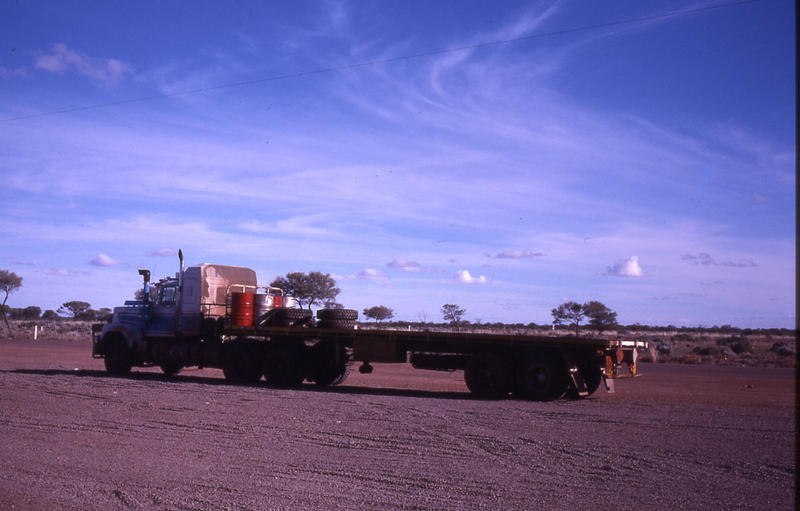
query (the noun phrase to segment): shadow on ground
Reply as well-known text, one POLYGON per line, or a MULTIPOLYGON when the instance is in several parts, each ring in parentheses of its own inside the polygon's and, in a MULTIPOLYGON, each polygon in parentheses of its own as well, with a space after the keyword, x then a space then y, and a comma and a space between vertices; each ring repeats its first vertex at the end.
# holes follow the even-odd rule
MULTIPOLYGON (((56 369, 16 369, 12 370, 0 370, 0 372, 46 376, 67 376, 125 380, 214 385, 238 386, 256 388, 276 388, 266 386, 263 382, 256 384, 232 384, 223 379, 184 375, 168 376, 160 373, 134 372, 127 376, 121 377, 111 376, 102 370, 78 369, 74 370, 56 369)), ((455 400, 480 400, 471 394, 460 392, 433 391, 412 389, 379 388, 346 386, 320 387, 313 384, 304 384, 299 387, 294 387, 290 390, 298 390, 306 392, 325 393, 351 395, 373 395, 455 400)))

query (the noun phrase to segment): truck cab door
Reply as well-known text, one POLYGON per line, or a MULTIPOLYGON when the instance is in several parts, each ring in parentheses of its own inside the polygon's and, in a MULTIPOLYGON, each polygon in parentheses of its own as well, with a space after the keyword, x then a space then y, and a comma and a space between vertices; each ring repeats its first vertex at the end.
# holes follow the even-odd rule
POLYGON ((170 284, 159 286, 151 308, 151 314, 146 326, 146 335, 150 337, 173 337, 175 334, 175 316, 177 300, 177 293, 178 287, 176 282, 174 285, 170 284))

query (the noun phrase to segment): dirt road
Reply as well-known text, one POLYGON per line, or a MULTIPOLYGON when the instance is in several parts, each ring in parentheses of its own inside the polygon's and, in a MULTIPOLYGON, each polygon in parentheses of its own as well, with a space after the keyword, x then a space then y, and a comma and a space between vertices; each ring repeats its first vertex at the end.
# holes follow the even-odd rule
POLYGON ((447 510, 464 509, 793 509, 795 487, 795 372, 789 369, 662 365, 643 365, 643 378, 618 381, 615 395, 601 391, 585 401, 532 402, 475 400, 468 395, 460 373, 439 373, 377 364, 374 375, 353 374, 344 386, 332 389, 281 390, 227 385, 216 370, 188 371, 169 381, 154 371, 141 371, 126 379, 105 377, 101 361, 90 359, 88 342, 0 341, 0 505, 1 509, 74 510, 144 509, 149 510, 381 509, 447 510))

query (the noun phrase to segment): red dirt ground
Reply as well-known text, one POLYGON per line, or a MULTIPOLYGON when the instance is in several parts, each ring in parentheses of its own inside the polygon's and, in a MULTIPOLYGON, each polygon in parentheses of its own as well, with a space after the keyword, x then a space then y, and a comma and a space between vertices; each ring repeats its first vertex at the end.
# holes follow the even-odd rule
POLYGON ((792 509, 795 501, 795 373, 794 369, 642 364, 642 378, 617 380, 615 395, 600 390, 588 400, 541 403, 510 400, 488 401, 473 399, 467 392, 461 374, 413 370, 409 365, 375 365, 374 375, 353 374, 341 387, 322 389, 309 385, 295 391, 226 384, 219 370, 188 370, 169 380, 154 370, 136 370, 130 378, 106 377, 101 360, 92 360, 88 341, 0 341, 0 509, 59 510, 143 509, 148 510, 379 509, 449 510, 460 509, 792 509))

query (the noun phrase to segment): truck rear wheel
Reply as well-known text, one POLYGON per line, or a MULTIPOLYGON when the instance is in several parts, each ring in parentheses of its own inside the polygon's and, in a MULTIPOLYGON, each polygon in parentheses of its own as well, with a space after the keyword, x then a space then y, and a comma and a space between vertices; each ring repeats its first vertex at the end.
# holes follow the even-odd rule
POLYGON ((234 341, 226 346, 224 352, 223 374, 228 382, 236 384, 250 384, 257 383, 261 378, 262 374, 262 370, 256 350, 247 343, 239 341, 234 341))
POLYGON ((349 374, 350 367, 348 363, 348 356, 346 348, 342 344, 329 341, 320 341, 312 347, 310 351, 311 373, 311 380, 319 386, 336 385, 341 383, 346 379, 349 374))
POLYGON ((105 367, 108 374, 114 376, 123 376, 128 374, 132 367, 132 356, 125 340, 121 335, 113 335, 106 339, 104 348, 105 352, 104 359, 105 367))
POLYGON ((502 357, 493 353, 479 353, 470 357, 466 364, 464 376, 466 385, 473 394, 480 397, 498 399, 506 396, 511 389, 510 371, 502 357))
POLYGON ((296 387, 303 383, 303 347, 290 343, 282 344, 270 349, 264 358, 263 365, 263 370, 267 384, 276 387, 296 387))
POLYGON ((560 356, 554 352, 541 351, 541 352, 531 353, 524 357, 517 366, 515 386, 515 394, 522 398, 530 400, 543 401, 555 400, 563 396, 567 391, 569 384, 566 368, 560 356))

